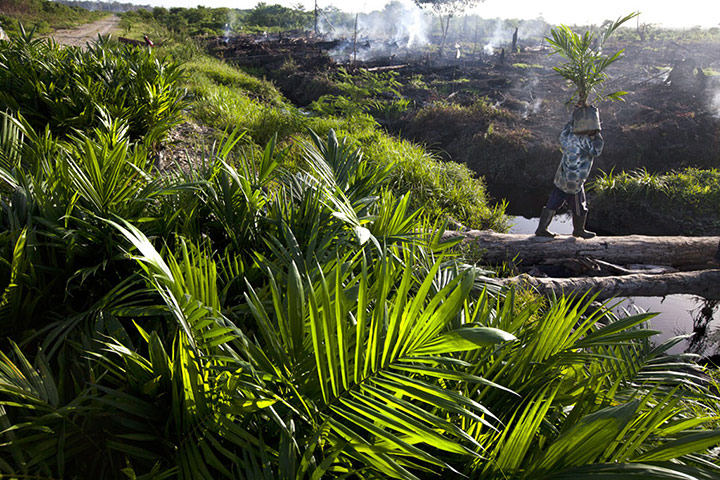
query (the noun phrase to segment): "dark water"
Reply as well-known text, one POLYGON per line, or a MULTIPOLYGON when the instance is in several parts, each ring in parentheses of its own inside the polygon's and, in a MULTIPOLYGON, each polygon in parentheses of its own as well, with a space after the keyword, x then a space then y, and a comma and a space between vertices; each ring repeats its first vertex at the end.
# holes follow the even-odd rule
MULTIPOLYGON (((648 327, 663 333, 653 337, 653 341, 658 344, 676 335, 696 334, 693 338, 681 342, 670 350, 671 353, 691 352, 709 356, 720 351, 720 314, 717 301, 707 300, 701 297, 692 295, 670 295, 666 297, 630 297, 618 298, 610 305, 616 305, 612 311, 620 315, 648 312, 659 313, 649 323, 648 327)), ((538 216, 549 193, 542 190, 529 190, 521 191, 506 187, 503 194, 493 194, 496 199, 504 198, 508 200, 507 214, 515 215, 510 233, 530 234, 535 232, 539 220, 538 216)), ((570 213, 554 216, 549 229, 560 234, 572 234, 572 221, 570 213)))
POLYGON ((659 312, 659 314, 650 320, 648 327, 663 332, 651 339, 657 344, 677 335, 696 334, 691 338, 680 343, 671 349, 670 353, 690 352, 708 356, 715 354, 720 346, 720 314, 718 310, 718 302, 691 295, 670 295, 666 297, 633 297, 618 299, 621 303, 613 309, 617 314, 645 312, 659 312))
POLYGON ((489 195, 497 202, 504 200, 508 202, 506 212, 511 215, 530 217, 539 215, 552 189, 552 184, 545 188, 523 188, 513 184, 503 185, 499 184, 489 185, 487 187, 489 195))
MULTIPOLYGON (((520 216, 516 216, 513 221, 513 225, 510 229, 509 233, 514 233, 527 234, 534 233, 538 226, 539 218, 537 217, 528 218, 520 216)), ((560 214, 554 216, 548 229, 559 234, 571 235, 572 231, 572 219, 570 214, 560 214)))

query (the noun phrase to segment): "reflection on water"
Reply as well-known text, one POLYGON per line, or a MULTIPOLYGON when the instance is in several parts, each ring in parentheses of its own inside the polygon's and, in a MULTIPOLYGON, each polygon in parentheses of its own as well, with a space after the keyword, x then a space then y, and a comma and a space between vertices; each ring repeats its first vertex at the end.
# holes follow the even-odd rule
MULTIPOLYGON (((674 346, 669 352, 675 354, 685 352, 697 353, 707 357, 720 352, 720 309, 719 302, 692 295, 670 295, 666 297, 639 297, 619 298, 609 305, 615 305, 612 311, 621 316, 643 312, 659 313, 650 320, 648 327, 663 332, 651 339, 658 344, 676 335, 695 334, 691 338, 674 346)), ((496 185, 489 189, 495 198, 504 198, 508 200, 507 214, 519 216, 514 217, 509 233, 526 234, 533 234, 538 227, 539 217, 530 217, 522 215, 539 215, 549 192, 542 189, 532 189, 520 190, 513 186, 502 186, 496 185)), ((572 231, 572 218, 570 213, 556 214, 548 229, 560 234, 570 235, 572 231)))
POLYGON ((499 202, 504 199, 508 202, 506 213, 510 215, 530 216, 539 215, 549 196, 553 185, 549 185, 545 188, 521 188, 516 184, 505 185, 495 184, 488 184, 488 192, 492 198, 499 202))
POLYGON ((649 321, 649 328, 663 332, 652 338, 654 343, 659 344, 676 335, 696 334, 687 340, 673 347, 669 352, 674 353, 690 352, 708 356, 715 354, 720 344, 720 315, 718 315, 718 302, 693 295, 684 295, 678 294, 665 297, 633 297, 617 299, 620 303, 612 310, 617 314, 621 316, 643 312, 659 313, 649 321))
POLYGON ((696 297, 700 302, 700 306, 692 314, 694 335, 690 340, 688 351, 709 356, 717 353, 720 342, 720 325, 715 322, 719 304, 719 300, 709 300, 696 297))
MULTIPOLYGON (((540 214, 549 196, 552 186, 546 188, 518 189, 516 185, 488 185, 488 190, 492 197, 499 201, 503 199, 507 201, 506 214, 514 216, 509 233, 526 234, 533 234, 537 228, 540 214)), ((555 215, 549 227, 550 230, 560 234, 572 234, 572 218, 570 212, 555 215)))
MULTIPOLYGON (((529 218, 519 216, 513 218, 512 223, 509 233, 522 234, 533 234, 538 227, 539 217, 529 218)), ((572 219, 571 214, 559 214, 554 216, 549 227, 549 230, 559 234, 570 235, 572 232, 572 219)))

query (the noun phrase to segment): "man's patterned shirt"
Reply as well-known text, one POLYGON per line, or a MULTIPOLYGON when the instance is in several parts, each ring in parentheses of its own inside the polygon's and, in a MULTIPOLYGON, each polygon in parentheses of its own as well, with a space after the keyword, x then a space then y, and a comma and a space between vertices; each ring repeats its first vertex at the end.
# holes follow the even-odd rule
POLYGON ((596 134, 593 139, 587 135, 577 135, 573 133, 572 122, 567 122, 560 136, 560 140, 563 156, 554 178, 554 183, 561 191, 571 194, 576 194, 581 190, 590 173, 594 158, 600 155, 603 149, 604 141, 600 133, 596 134))

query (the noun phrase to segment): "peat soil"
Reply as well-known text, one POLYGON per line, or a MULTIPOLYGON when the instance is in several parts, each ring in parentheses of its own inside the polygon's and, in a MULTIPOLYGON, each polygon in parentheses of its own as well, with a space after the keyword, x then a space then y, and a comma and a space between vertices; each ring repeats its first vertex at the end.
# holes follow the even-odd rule
MULTIPOLYGON (((297 35, 247 36, 210 40, 208 49, 234 63, 258 71, 276 83, 285 96, 302 108, 325 94, 338 94, 331 75, 340 65, 349 70, 363 68, 373 71, 395 72, 402 97, 412 101, 406 113, 391 121, 377 119, 392 133, 425 145, 444 159, 464 163, 486 179, 490 191, 497 200, 509 199, 508 214, 529 216, 536 213, 550 189, 559 158, 558 134, 571 115, 570 86, 551 69, 562 60, 543 45, 521 44, 515 53, 495 48, 494 53, 471 52, 452 59, 386 48, 371 60, 341 63, 331 56, 342 43, 297 35)), ((609 68, 605 92, 628 91, 625 102, 604 102, 600 106, 605 148, 593 167, 593 174, 644 169, 655 174, 689 167, 718 168, 720 156, 720 77, 720 43, 634 42, 606 46, 609 52, 625 48, 625 56, 609 68)), ((629 212, 623 212, 612 225, 604 218, 593 218, 592 208, 588 225, 603 224, 605 232, 618 234, 630 229, 635 233, 674 234, 672 221, 659 226, 655 218, 646 222, 629 212)), ((360 46, 371 49, 369 39, 360 46)))

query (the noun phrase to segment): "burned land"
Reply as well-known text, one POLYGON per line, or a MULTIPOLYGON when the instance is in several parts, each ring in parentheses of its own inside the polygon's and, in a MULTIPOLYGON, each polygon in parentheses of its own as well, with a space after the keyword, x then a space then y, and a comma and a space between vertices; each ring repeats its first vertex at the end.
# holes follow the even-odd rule
MULTIPOLYGON (((454 58, 440 57, 433 51, 412 52, 392 44, 373 45, 372 40, 327 40, 306 35, 276 34, 210 40, 210 51, 232 63, 253 70, 274 81, 284 94, 299 107, 307 107, 325 95, 342 95, 333 79, 339 69, 350 73, 364 71, 390 75, 399 84, 395 93, 384 92, 379 99, 386 102, 405 100, 407 108, 393 116, 375 115, 377 121, 392 133, 425 145, 441 157, 464 163, 484 177, 497 198, 508 198, 519 191, 548 191, 559 159, 558 134, 570 117, 570 87, 551 69, 561 61, 542 41, 519 41, 514 51, 510 44, 489 50, 475 45, 457 45, 454 58)), ((645 41, 620 37, 606 46, 608 50, 625 49, 624 57, 609 68, 606 91, 627 90, 626 102, 605 102, 600 105, 606 148, 593 167, 593 174, 643 169, 655 173, 674 171, 687 167, 716 168, 718 163, 720 115, 720 43, 698 40, 689 43, 676 39, 645 41)))

